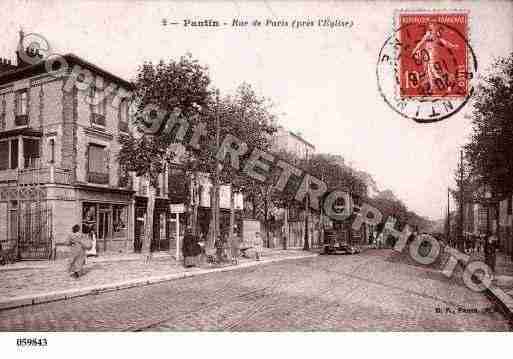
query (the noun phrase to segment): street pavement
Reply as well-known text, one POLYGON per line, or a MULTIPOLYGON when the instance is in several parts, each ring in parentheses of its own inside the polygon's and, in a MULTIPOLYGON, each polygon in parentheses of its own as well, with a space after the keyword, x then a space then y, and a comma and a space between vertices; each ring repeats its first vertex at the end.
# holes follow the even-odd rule
POLYGON ((0 330, 21 331, 282 331, 509 331, 510 327, 501 313, 496 310, 484 294, 470 291, 458 278, 448 279, 439 270, 399 261, 392 250, 368 250, 358 255, 335 255, 284 261, 161 283, 56 302, 0 311, 0 330))

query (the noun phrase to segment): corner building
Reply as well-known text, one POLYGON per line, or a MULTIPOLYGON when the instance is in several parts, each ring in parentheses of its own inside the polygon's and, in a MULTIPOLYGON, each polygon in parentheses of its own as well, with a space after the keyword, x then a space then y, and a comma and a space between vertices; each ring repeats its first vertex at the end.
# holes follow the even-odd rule
MULTIPOLYGON (((15 248, 21 259, 47 258, 65 256, 68 248, 62 244, 74 224, 89 225, 97 232, 97 252, 132 252, 137 249, 137 233, 144 233, 145 213, 136 214, 136 205, 145 201, 145 186, 138 178, 135 182, 128 174, 122 173, 116 158, 120 148, 120 136, 130 131, 128 116, 128 95, 131 89, 130 83, 72 54, 63 55, 69 69, 60 73, 48 73, 43 62, 35 64, 24 63, 19 51, 25 51, 30 54, 30 49, 23 49, 19 45, 17 53, 17 65, 13 65, 10 60, 0 59, 0 243, 3 249, 15 248), (91 73, 94 81, 82 92, 75 86, 69 86, 73 69, 78 67, 91 73), (114 96, 118 96, 119 106, 113 106, 114 96), (116 90, 103 92, 110 87, 116 90), (95 103, 91 98, 100 99, 95 103)), ((155 221, 157 226, 164 226, 153 231, 157 234, 156 241, 164 240, 168 219, 165 196, 167 191, 163 188, 158 191, 157 205, 162 209, 158 214, 163 220, 155 221)), ((20 32, 20 45, 24 34, 20 32)))

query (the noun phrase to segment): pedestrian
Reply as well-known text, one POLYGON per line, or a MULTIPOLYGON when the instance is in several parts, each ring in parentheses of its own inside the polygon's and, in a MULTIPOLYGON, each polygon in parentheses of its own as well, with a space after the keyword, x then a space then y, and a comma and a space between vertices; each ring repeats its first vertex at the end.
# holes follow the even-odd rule
POLYGON ((184 258, 184 266, 188 268, 198 265, 198 257, 201 253, 201 248, 198 242, 198 236, 194 235, 191 228, 188 228, 185 233, 183 240, 183 245, 182 249, 184 258))
POLYGON ((369 246, 372 246, 374 242, 374 236, 372 232, 370 232, 369 235, 369 246))
POLYGON ((486 238, 485 247, 485 261, 492 271, 493 272, 495 272, 496 263, 496 259, 497 239, 496 235, 489 232, 486 238))
POLYGON ((257 261, 260 261, 262 249, 263 244, 262 239, 259 232, 256 232, 255 235, 254 244, 255 252, 255 256, 257 261))
POLYGON ((240 249, 241 241, 239 237, 235 234, 233 234, 230 239, 230 243, 231 255, 232 264, 237 265, 239 261, 240 253, 240 249))
POLYGON ((71 248, 71 257, 68 269, 70 273, 73 278, 78 279, 83 273, 83 268, 85 264, 86 258, 86 250, 89 250, 92 246, 92 244, 88 237, 88 235, 80 232, 80 226, 77 224, 72 227, 72 233, 68 237, 66 242, 71 248))

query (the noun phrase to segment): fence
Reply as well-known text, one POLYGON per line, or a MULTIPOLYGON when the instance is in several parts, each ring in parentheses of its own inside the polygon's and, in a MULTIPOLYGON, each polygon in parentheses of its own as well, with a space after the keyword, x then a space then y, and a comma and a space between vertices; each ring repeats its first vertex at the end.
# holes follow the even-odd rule
POLYGON ((52 211, 47 202, 31 201, 21 201, 18 211, 17 227, 18 227, 16 239, 18 258, 22 260, 50 259, 52 251, 52 211))

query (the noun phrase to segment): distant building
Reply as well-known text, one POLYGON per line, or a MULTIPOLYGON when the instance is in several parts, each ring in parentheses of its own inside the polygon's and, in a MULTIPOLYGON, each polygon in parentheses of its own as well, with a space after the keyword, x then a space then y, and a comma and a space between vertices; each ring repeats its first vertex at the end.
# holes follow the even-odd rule
POLYGON ((291 153, 297 156, 301 159, 305 159, 315 153, 315 146, 306 140, 299 134, 294 133, 291 131, 287 130, 281 126, 279 126, 276 133, 274 134, 273 143, 272 147, 273 151, 278 151, 283 150, 291 153))

